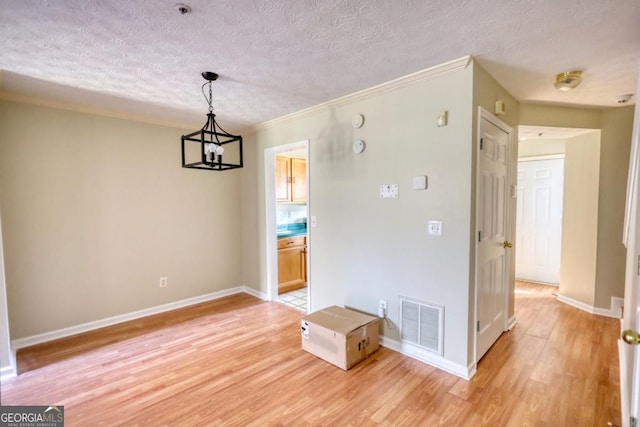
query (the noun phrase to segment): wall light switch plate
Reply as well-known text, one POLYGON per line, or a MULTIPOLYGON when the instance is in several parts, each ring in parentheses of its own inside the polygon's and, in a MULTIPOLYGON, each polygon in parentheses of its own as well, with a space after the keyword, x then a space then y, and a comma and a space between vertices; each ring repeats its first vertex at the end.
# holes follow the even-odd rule
POLYGON ((315 216, 311 216, 310 226, 313 228, 316 228, 317 226, 317 217, 315 216))
POLYGON ((397 198, 399 197, 399 193, 398 186, 397 184, 383 184, 385 185, 380 185, 380 198, 397 198))
POLYGON ((439 127, 446 126, 448 121, 448 112, 445 110, 443 110, 438 113, 436 117, 437 119, 437 126, 439 127))
POLYGON ((430 220, 432 221, 428 221, 428 235, 437 236, 442 236, 442 230, 443 226, 442 221, 430 220))
POLYGON ((427 189, 427 176, 423 175, 418 175, 413 177, 413 182, 412 180, 413 187, 411 187, 415 190, 423 190, 427 189))

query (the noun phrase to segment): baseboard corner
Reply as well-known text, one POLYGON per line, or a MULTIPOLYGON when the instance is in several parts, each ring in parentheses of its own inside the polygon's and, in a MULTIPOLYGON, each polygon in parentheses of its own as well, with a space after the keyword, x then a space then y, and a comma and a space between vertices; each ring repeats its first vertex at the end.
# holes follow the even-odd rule
POLYGON ((252 288, 245 285, 245 286, 242 287, 242 291, 245 293, 264 301, 268 301, 268 295, 265 293, 252 288))
POLYGON ((457 376, 466 380, 470 380, 475 374, 475 363, 465 366, 451 361, 439 355, 430 352, 411 344, 404 342, 400 342, 380 335, 380 345, 431 366, 457 376))

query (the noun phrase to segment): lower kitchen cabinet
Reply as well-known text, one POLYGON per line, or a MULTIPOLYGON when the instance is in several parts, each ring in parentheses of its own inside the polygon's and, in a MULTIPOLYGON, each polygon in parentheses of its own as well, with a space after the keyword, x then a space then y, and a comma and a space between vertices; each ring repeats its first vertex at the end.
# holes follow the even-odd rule
POLYGON ((305 287, 307 282, 306 271, 306 236, 296 236, 294 237, 287 237, 278 239, 278 292, 282 293, 305 287))

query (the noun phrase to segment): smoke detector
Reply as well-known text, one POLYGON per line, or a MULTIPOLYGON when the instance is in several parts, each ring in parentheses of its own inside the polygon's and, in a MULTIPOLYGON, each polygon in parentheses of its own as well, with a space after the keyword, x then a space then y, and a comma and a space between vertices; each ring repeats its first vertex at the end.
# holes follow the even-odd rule
POLYGON ((180 4, 176 4, 175 6, 179 13, 183 15, 191 13, 192 10, 190 6, 186 4, 178 3, 180 4))
POLYGON ((582 71, 576 70, 573 71, 563 72, 556 75, 555 88, 561 91, 568 91, 576 87, 581 83, 582 79, 582 71))
POLYGON ((633 96, 633 94, 626 94, 618 97, 616 100, 618 104, 625 104, 629 102, 633 96))

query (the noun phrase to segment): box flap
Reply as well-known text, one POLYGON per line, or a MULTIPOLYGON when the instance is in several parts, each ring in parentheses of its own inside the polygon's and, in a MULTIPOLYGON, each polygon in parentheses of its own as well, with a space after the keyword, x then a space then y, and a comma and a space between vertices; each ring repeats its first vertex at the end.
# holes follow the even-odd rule
POLYGON ((354 330, 373 321, 378 319, 375 317, 360 313, 342 307, 332 306, 305 316, 303 320, 316 324, 345 335, 354 330))

